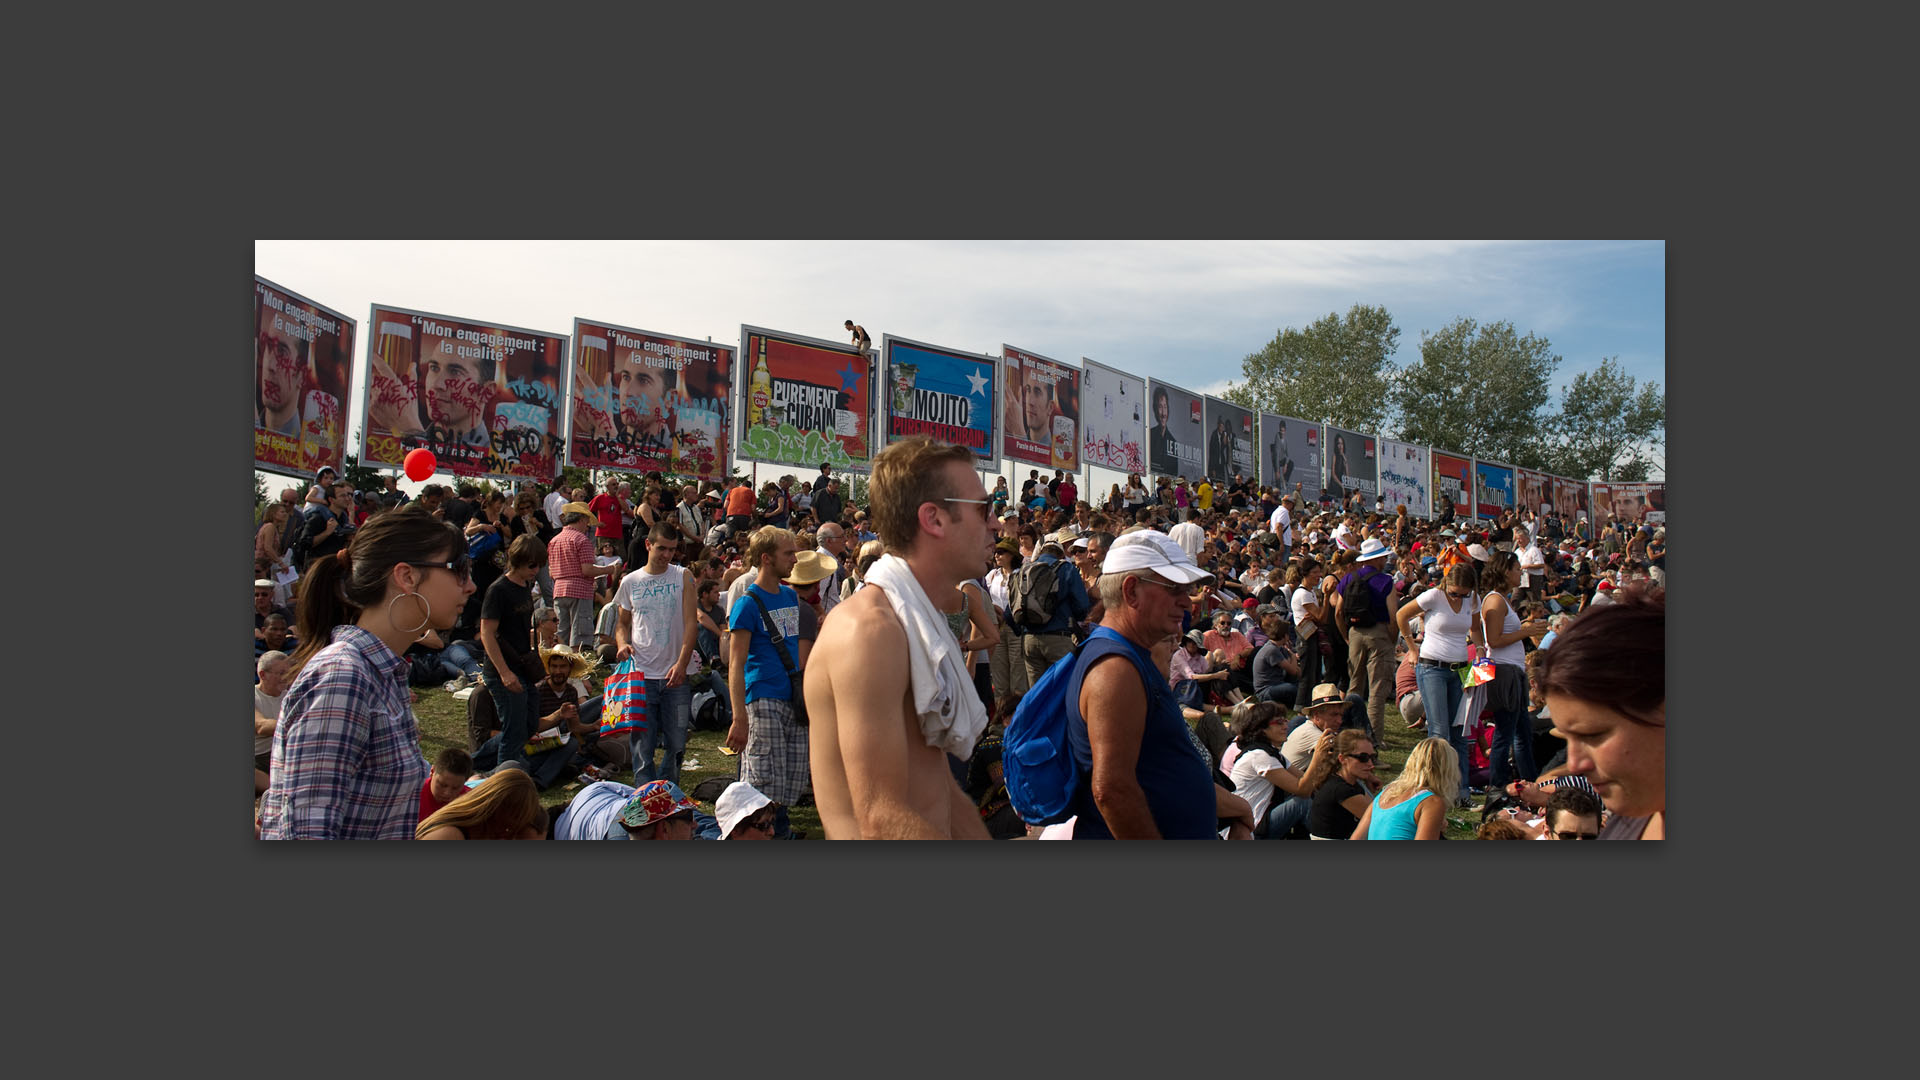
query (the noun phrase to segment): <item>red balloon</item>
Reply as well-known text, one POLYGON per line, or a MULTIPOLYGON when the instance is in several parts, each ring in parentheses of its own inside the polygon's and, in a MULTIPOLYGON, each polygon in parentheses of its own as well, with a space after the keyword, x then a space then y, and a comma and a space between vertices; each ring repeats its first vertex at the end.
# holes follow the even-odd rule
POLYGON ((417 482, 425 481, 434 474, 437 464, 435 456, 429 449, 417 448, 404 455, 404 471, 408 478, 417 482))

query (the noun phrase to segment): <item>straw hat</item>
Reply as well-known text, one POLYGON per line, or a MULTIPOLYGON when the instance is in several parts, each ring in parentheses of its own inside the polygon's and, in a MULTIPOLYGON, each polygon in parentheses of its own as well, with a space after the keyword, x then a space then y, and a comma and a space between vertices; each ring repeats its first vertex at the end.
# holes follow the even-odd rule
POLYGON ((829 578, 839 567, 838 561, 831 557, 814 550, 799 553, 796 557, 794 569, 785 579, 788 584, 797 585, 811 584, 829 578))
POLYGON ((551 657, 558 656, 568 660, 572 666, 568 675, 570 679, 581 678, 599 666, 599 658, 595 654, 575 652, 564 644, 557 643, 551 647, 541 647, 539 651, 543 667, 551 657))

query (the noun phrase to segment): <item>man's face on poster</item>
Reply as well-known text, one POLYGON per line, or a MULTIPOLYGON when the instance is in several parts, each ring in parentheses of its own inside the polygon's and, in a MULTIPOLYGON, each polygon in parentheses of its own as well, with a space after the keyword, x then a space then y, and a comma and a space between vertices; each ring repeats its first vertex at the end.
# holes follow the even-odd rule
POLYGON ((429 421, 453 431, 467 431, 478 426, 485 407, 485 390, 475 361, 459 357, 450 350, 441 351, 441 339, 428 339, 422 359, 422 389, 429 421))
POLYGON ((1155 395, 1154 404, 1154 413, 1157 425, 1164 428, 1168 425, 1170 410, 1170 398, 1163 392, 1155 395))
POLYGON ((303 343, 293 336, 283 318, 280 328, 274 328, 273 319, 269 317, 260 330, 261 356, 261 395, 263 403, 269 410, 282 411, 295 407, 302 384, 306 350, 303 343))
POLYGON ((647 366, 637 352, 627 351, 625 360, 616 365, 613 378, 614 402, 626 429, 647 436, 656 435, 663 426, 665 387, 663 369, 647 366))
POLYGON ((1029 433, 1048 433, 1049 425, 1050 403, 1046 383, 1030 377, 1023 386, 1022 394, 1024 422, 1029 433))

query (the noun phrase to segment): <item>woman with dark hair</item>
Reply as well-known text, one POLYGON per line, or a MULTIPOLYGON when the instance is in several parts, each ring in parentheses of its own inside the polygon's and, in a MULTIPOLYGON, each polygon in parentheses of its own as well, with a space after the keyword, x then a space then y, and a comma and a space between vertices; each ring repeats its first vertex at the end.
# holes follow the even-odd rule
POLYGON ((1284 839, 1308 818, 1314 791, 1331 773, 1331 752, 1336 744, 1336 733, 1325 733, 1316 744, 1304 778, 1287 769, 1280 747, 1287 733, 1287 709, 1274 702, 1244 702, 1235 709, 1237 718, 1232 732, 1239 751, 1227 773, 1235 786, 1235 792, 1252 807, 1258 839, 1284 839))
POLYGON ((1479 578, 1487 590, 1480 610, 1489 654, 1496 667, 1496 681, 1487 687, 1486 702, 1493 712, 1494 728, 1489 785, 1502 791, 1512 779, 1531 780, 1537 776, 1530 726, 1526 724, 1527 685, 1525 639, 1545 630, 1545 620, 1520 621, 1507 594, 1518 587, 1522 575, 1520 558, 1512 551, 1494 551, 1479 578))
POLYGON ((1350 493, 1343 487, 1343 478, 1350 469, 1343 435, 1336 435, 1333 452, 1330 457, 1327 483, 1323 495, 1323 499, 1330 497, 1337 507, 1342 506, 1350 493))
POLYGON ((1569 773, 1589 780, 1613 816, 1601 833, 1602 839, 1664 839, 1665 653, 1664 590, 1635 590, 1607 605, 1579 616, 1542 655, 1540 681, 1556 733, 1567 740, 1569 773))
POLYGON ((428 772, 411 709, 404 652, 430 629, 444 633, 452 628, 467 597, 474 591, 465 544, 457 528, 420 513, 386 513, 367 523, 338 554, 313 559, 301 583, 298 639, 303 643, 291 658, 295 677, 282 698, 281 718, 274 734, 270 787, 262 797, 261 838, 407 838, 418 821, 418 792, 428 772))
POLYGON ((1459 672, 1471 663, 1469 649, 1482 647, 1485 639, 1476 587, 1479 579, 1471 561, 1454 565, 1447 570, 1441 587, 1430 589, 1407 601, 1395 615, 1401 637, 1414 641, 1409 621, 1417 615, 1424 620, 1416 676, 1430 736, 1448 741, 1457 751, 1460 788, 1456 805, 1468 805, 1469 746, 1464 726, 1458 722, 1465 693, 1459 672))
POLYGON ((527 773, 518 769, 506 769, 498 772, 418 823, 414 835, 419 840, 482 840, 545 839, 547 832, 547 820, 534 782, 527 773))

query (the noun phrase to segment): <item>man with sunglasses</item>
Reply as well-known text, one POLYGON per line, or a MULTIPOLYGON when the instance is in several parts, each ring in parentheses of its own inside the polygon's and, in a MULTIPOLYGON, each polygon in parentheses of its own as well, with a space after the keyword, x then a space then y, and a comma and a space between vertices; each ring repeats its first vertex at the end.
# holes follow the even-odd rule
POLYGON ((1601 827, 1602 805, 1599 799, 1590 792, 1575 786, 1562 784, 1557 787, 1547 805, 1545 816, 1545 830, 1542 839, 1557 840, 1598 840, 1601 827))
POLYGON ((635 782, 640 785, 657 778, 678 782, 691 718, 691 689, 685 678, 698 629, 697 591, 689 586, 689 570, 673 562, 683 540, 679 525, 663 519, 654 525, 646 539, 646 564, 627 574, 616 588, 614 602, 620 610, 615 625, 616 661, 633 658, 645 681, 647 722, 629 734, 635 782), (654 751, 664 738, 665 757, 656 770, 654 751))

